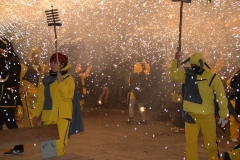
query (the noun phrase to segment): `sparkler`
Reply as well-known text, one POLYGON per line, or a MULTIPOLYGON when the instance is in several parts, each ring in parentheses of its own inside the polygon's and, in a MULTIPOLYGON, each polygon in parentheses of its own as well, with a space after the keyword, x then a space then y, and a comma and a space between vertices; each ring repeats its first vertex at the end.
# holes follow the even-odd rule
POLYGON ((47 20, 48 26, 54 26, 55 40, 56 57, 57 61, 57 66, 59 72, 59 62, 57 48, 57 35, 56 26, 62 26, 62 24, 60 22, 58 11, 58 9, 53 9, 53 5, 52 7, 51 5, 52 9, 50 10, 46 10, 45 12, 47 16, 47 20))
MULTIPOLYGON (((157 74, 151 74, 156 78, 162 79, 156 84, 161 88, 156 94, 161 97, 159 101, 165 101, 164 97, 172 98, 169 95, 175 90, 179 91, 180 85, 174 83, 169 86, 170 78, 168 73, 171 66, 172 55, 168 53, 173 53, 178 45, 179 7, 181 3, 165 0, 151 1, 147 0, 135 1, 122 1, 116 0, 99 2, 95 0, 75 1, 54 0, 50 2, 45 0, 34 1, 24 0, 11 2, 5 0, 0 4, 0 8, 3 15, 0 20, 1 32, 8 37, 14 42, 16 53, 25 61, 29 50, 36 46, 42 50, 41 55, 44 59, 49 51, 49 45, 55 53, 54 42, 50 42, 54 36, 52 32, 52 28, 41 26, 46 24, 42 22, 46 17, 45 10, 50 10, 52 4, 54 8, 58 8, 61 21, 67 24, 57 28, 58 36, 58 50, 64 51, 68 52, 70 57, 74 57, 81 51, 79 58, 86 58, 82 53, 89 53, 95 71, 99 71, 104 64, 114 60, 117 55, 121 60, 137 54, 139 44, 142 48, 145 58, 150 65, 153 72, 157 71, 157 74), (71 53, 67 44, 78 38, 76 49, 71 53), (119 52, 119 46, 125 49, 119 52), (149 48, 144 45, 150 42, 149 48), (84 44, 80 45, 82 41, 84 44)), ((205 57, 211 61, 208 62, 211 68, 216 68, 215 72, 227 78, 235 72, 238 68, 239 61, 240 37, 240 16, 239 12, 240 6, 240 0, 225 0, 221 1, 213 0, 211 4, 208 0, 192 0, 189 5, 184 2, 183 14, 181 46, 185 56, 197 51, 203 53, 205 57)), ((78 58, 70 58, 70 63, 76 63, 78 58)))

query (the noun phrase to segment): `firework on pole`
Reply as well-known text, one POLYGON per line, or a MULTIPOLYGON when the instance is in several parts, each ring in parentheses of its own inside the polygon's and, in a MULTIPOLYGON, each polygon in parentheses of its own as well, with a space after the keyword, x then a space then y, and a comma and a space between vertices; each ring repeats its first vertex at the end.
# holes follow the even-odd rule
MULTIPOLYGON (((182 29, 182 20, 183 6, 183 2, 187 3, 191 3, 191 0, 172 0, 172 2, 180 2, 178 1, 182 2, 180 4, 180 15, 179 30, 179 43, 177 48, 177 52, 181 52, 181 43, 182 29)), ((180 61, 178 61, 178 66, 180 66, 180 61)))
POLYGON ((56 52, 57 66, 59 72, 59 61, 58 57, 57 44, 57 35, 56 26, 62 26, 62 24, 60 22, 58 11, 58 9, 53 9, 53 6, 51 6, 52 9, 50 10, 46 10, 45 13, 46 13, 48 26, 54 26, 55 40, 55 48, 56 52))
POLYGON ((172 2, 180 2, 178 1, 182 2, 180 4, 180 16, 179 31, 179 40, 178 51, 182 52, 181 51, 181 42, 182 28, 182 20, 183 6, 183 2, 187 3, 191 3, 191 0, 172 0, 172 2))

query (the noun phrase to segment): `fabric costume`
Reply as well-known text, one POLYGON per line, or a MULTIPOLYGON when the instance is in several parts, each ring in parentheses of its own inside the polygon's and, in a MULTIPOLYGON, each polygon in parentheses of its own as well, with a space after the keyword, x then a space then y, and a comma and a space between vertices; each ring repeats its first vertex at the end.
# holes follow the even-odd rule
POLYGON ((219 109, 219 116, 224 118, 228 116, 228 101, 226 97, 224 88, 220 77, 216 76, 212 81, 211 86, 209 84, 214 74, 209 68, 206 63, 205 59, 201 53, 195 53, 190 56, 190 64, 195 64, 201 67, 200 61, 204 62, 203 63, 203 70, 202 74, 191 75, 185 70, 179 69, 177 66, 177 61, 173 60, 171 69, 170 74, 171 79, 178 81, 185 84, 185 95, 183 98, 183 110, 188 112, 189 115, 195 120, 195 124, 185 123, 186 150, 186 156, 188 160, 198 160, 198 137, 200 130, 202 134, 205 146, 207 150, 209 160, 215 160, 219 159, 219 154, 217 146, 216 125, 214 99, 214 92, 218 101, 219 109), (189 82, 196 86, 195 89, 188 84, 189 82))
POLYGON ((34 64, 33 60, 33 56, 38 55, 36 56, 40 56, 40 52, 39 49, 35 48, 30 51, 28 56, 26 57, 26 61, 25 63, 21 63, 22 70, 21 73, 21 86, 25 86, 27 88, 26 93, 22 93, 20 94, 21 96, 23 108, 23 116, 22 116, 20 111, 19 111, 17 116, 19 117, 23 117, 23 123, 24 127, 28 127, 32 126, 32 109, 35 108, 35 104, 37 99, 38 90, 38 86, 40 85, 42 74, 41 76, 42 71, 42 67, 43 68, 41 64, 34 64))
POLYGON ((75 74, 78 74, 75 79, 76 79, 76 83, 80 83, 82 84, 78 86, 81 86, 81 88, 77 88, 77 90, 81 89, 83 91, 78 93, 80 102, 80 105, 83 106, 85 104, 84 99, 84 97, 87 93, 86 84, 85 80, 89 75, 91 71, 92 67, 90 66, 88 66, 86 70, 86 72, 84 72, 78 73, 81 71, 77 71, 77 69, 75 70, 75 74), (80 94, 81 93, 83 94, 80 94))
MULTIPOLYGON (((2 130, 2 125, 6 125, 8 129, 11 129, 18 128, 15 117, 15 110, 17 105, 17 101, 19 94, 19 89, 20 75, 21 69, 20 60, 18 56, 15 53, 11 42, 9 41, 4 37, 0 37, 0 50, 4 51, 4 55, 0 55, 0 86, 0 130, 2 130)), ((24 148, 23 145, 19 145, 14 147, 15 150, 22 150, 23 152, 24 148)))
POLYGON ((239 160, 240 158, 240 144, 238 144, 238 145, 233 148, 233 149, 223 153, 223 160, 239 160))
MULTIPOLYGON (((131 90, 130 94, 129 109, 129 118, 134 117, 134 107, 137 102, 137 104, 139 109, 139 111, 141 107, 145 107, 144 106, 143 102, 138 102, 135 98, 133 90, 131 90)), ((133 73, 139 73, 143 71, 146 75, 148 75, 150 71, 150 65, 146 63, 144 64, 145 68, 145 70, 143 70, 142 64, 140 62, 136 62, 134 65, 134 68, 133 73)), ((146 117, 145 112, 140 111, 142 120, 146 121, 146 117)), ((130 79, 135 77, 131 77, 131 76, 131 74, 129 78, 130 86, 133 81, 133 80, 130 79)))
POLYGON ((39 117, 41 114, 41 120, 43 125, 52 124, 57 124, 60 138, 56 140, 57 148, 57 155, 59 156, 65 154, 64 148, 67 144, 69 137, 73 134, 82 132, 84 129, 82 120, 80 107, 78 98, 73 77, 66 72, 70 68, 70 64, 67 64, 61 71, 63 76, 63 80, 60 84, 56 79, 56 74, 52 73, 47 77, 43 79, 43 83, 39 87, 38 97, 36 107, 33 111, 33 117, 39 117))
MULTIPOLYGON (((234 99, 230 101, 233 105, 238 116, 239 117, 240 115, 240 70, 237 72, 236 72, 229 82, 232 89, 233 88, 234 90, 233 97, 234 99)), ((230 136, 231 140, 233 138, 239 138, 239 126, 240 124, 236 121, 232 115, 230 115, 230 136)), ((239 119, 240 121, 240 118, 237 119, 239 119)))

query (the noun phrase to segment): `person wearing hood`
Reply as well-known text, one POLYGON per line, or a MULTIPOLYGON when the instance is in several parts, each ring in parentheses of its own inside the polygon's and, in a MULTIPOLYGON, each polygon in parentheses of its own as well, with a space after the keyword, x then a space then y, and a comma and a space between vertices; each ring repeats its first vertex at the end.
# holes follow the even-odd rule
POLYGON ((75 85, 73 77, 67 72, 71 65, 68 62, 68 56, 59 52, 58 54, 53 54, 50 58, 50 75, 44 78, 39 86, 38 96, 37 101, 35 107, 32 112, 33 121, 32 119, 33 125, 37 125, 40 116, 41 114, 41 120, 43 125, 53 124, 57 124, 60 138, 56 140, 57 150, 57 155, 60 156, 66 153, 65 152, 64 148, 67 144, 68 140, 68 134, 73 112, 73 105, 72 101, 74 97, 75 85), (58 55, 58 61, 56 60, 58 55))
POLYGON ((91 71, 92 67, 89 63, 87 64, 83 63, 81 64, 77 64, 75 68, 75 73, 76 77, 74 77, 76 84, 76 89, 77 87, 80 102, 80 106, 83 107, 85 103, 85 98, 87 94, 86 81, 86 79, 89 75, 91 71))
MULTIPOLYGON (((40 56, 41 54, 39 49, 37 48, 33 48, 29 53, 27 57, 25 62, 21 63, 21 68, 22 68, 21 72, 20 93, 22 101, 23 111, 23 125, 24 127, 28 127, 32 126, 32 109, 35 108, 35 104, 37 99, 38 87, 40 85, 41 79, 44 75, 41 75, 43 70, 43 65, 40 61, 40 56)), ((21 117, 20 112, 17 112, 17 117, 21 117)))
POLYGON ((144 58, 141 62, 140 60, 134 64, 133 73, 132 72, 129 78, 130 85, 130 89, 131 87, 129 106, 129 118, 127 121, 128 124, 132 124, 130 123, 134 122, 134 108, 136 103, 137 103, 139 110, 141 114, 141 118, 143 118, 137 123, 140 124, 147 124, 145 112, 144 101, 146 93, 146 86, 148 85, 146 81, 148 75, 150 71, 150 66, 146 61, 144 58))
MULTIPOLYGON (((236 83, 240 83, 240 81, 240 79, 238 79, 239 82, 238 82, 237 81, 237 76, 240 76, 239 75, 238 71, 237 73, 233 73, 235 74, 229 78, 226 82, 227 90, 227 96, 235 111, 238 116, 239 118, 240 113, 239 107, 236 107, 236 101, 238 98, 236 97, 237 89, 237 85, 238 84, 236 83)), ((235 120, 234 116, 230 114, 229 120, 230 122, 230 128, 229 126, 230 134, 230 141, 235 142, 233 143, 238 143, 239 133, 239 126, 240 124, 235 120)), ((239 119, 240 121, 240 118, 237 119, 239 119)))
MULTIPOLYGON (((19 98, 19 93, 20 75, 21 69, 20 60, 18 56, 16 55, 13 47, 11 42, 3 36, 1 36, 0 39, 0 93, 0 130, 4 129, 1 127, 5 124, 8 129, 13 129, 18 128, 18 126, 16 122, 15 110, 17 105, 17 101, 19 98)), ((5 156, 23 154, 24 152, 24 146, 22 145, 16 145, 14 148, 9 151, 4 153, 5 156)))
POLYGON ((207 150, 208 156, 208 160, 220 160, 217 141, 216 128, 215 106, 214 103, 215 96, 218 101, 219 109, 218 113, 219 117, 218 123, 223 127, 228 123, 228 118, 229 114, 228 107, 228 101, 225 92, 223 84, 219 76, 218 76, 212 72, 207 64, 205 59, 202 53, 193 53, 188 59, 181 63, 182 55, 181 51, 175 54, 175 58, 172 62, 172 66, 170 71, 170 75, 171 79, 185 84, 184 87, 185 92, 183 96, 183 111, 189 115, 193 120, 192 122, 185 122, 186 153, 187 160, 198 160, 198 137, 200 130, 203 137, 204 143, 207 150), (180 69, 178 64, 184 64, 188 62, 190 63, 190 67, 185 67, 185 69, 180 69))
MULTIPOLYGON (((240 112, 240 70, 238 71, 237 71, 231 79, 230 84, 231 88, 235 89, 234 90, 235 100, 235 105, 234 105, 236 113, 237 113, 237 114, 239 118, 240 112)), ((236 138, 239 138, 239 124, 235 122, 233 124, 235 125, 230 125, 233 127, 230 127, 230 131, 231 129, 233 133, 235 129, 235 131, 236 138)), ((235 136, 230 137, 232 138, 235 137, 235 136)), ((236 142, 238 142, 237 140, 236 142)), ((233 142, 233 139, 232 140, 233 142)))
MULTIPOLYGON (((234 115, 230 115, 230 140, 235 143, 239 143, 234 148, 228 151, 223 153, 223 160, 239 160, 240 158, 240 145, 238 140, 239 138, 239 129, 240 125, 233 116, 234 115)), ((236 112, 239 121, 240 119, 239 117, 240 113, 240 74, 240 70, 239 70, 227 81, 227 85, 231 87, 229 98, 236 112)))

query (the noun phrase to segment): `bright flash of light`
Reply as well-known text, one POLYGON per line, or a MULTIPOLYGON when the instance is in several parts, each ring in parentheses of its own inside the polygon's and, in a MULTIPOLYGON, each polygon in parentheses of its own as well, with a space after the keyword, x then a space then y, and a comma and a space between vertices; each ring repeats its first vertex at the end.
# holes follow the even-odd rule
POLYGON ((140 112, 145 112, 145 108, 144 107, 140 107, 140 112))

